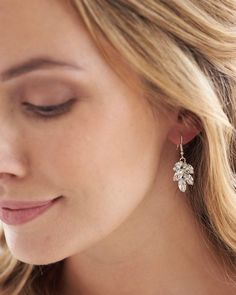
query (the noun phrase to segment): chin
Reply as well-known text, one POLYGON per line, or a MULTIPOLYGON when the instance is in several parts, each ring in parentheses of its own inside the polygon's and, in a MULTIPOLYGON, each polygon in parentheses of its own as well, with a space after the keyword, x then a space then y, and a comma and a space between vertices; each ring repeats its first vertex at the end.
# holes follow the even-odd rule
POLYGON ((37 260, 34 256, 34 258, 27 258, 15 257, 18 261, 29 264, 34 265, 47 265, 55 263, 60 261, 60 258, 59 260, 55 259, 44 258, 40 259, 37 258, 37 260))
POLYGON ((62 253, 55 251, 58 249, 47 247, 47 243, 46 245, 42 247, 38 247, 32 242, 23 240, 23 241, 15 239, 11 239, 11 236, 9 236, 9 241, 7 238, 7 245, 10 252, 13 257, 19 261, 29 264, 34 265, 45 265, 49 264, 54 263, 64 258, 65 257, 61 257, 62 253))
POLYGON ((55 257, 55 255, 53 255, 53 257, 49 255, 48 256, 35 254, 34 255, 30 255, 26 253, 20 253, 22 254, 16 253, 11 253, 14 258, 21 262, 33 265, 46 265, 50 264, 55 263, 63 259, 64 258, 59 257, 55 257))

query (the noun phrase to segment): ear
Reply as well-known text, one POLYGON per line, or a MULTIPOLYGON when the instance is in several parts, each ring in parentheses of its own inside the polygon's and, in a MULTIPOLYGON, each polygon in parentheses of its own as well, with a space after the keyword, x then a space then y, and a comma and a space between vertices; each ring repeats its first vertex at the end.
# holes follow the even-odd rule
POLYGON ((177 145, 180 143, 180 135, 182 135, 183 143, 184 144, 188 143, 189 142, 194 138, 202 131, 202 127, 200 123, 200 121, 196 116, 196 115, 186 110, 181 110, 177 112, 174 124, 170 131, 169 132, 168 136, 168 140, 177 145))

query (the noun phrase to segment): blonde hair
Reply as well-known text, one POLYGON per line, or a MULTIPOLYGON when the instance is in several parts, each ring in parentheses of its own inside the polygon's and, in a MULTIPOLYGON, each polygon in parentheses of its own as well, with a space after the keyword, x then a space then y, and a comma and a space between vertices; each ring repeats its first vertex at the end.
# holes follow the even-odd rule
MULTIPOLYGON (((122 74, 116 62, 111 54, 111 48, 121 56, 138 74, 143 84, 147 98, 156 110, 180 109, 180 118, 186 124, 195 124, 201 127, 202 132, 189 143, 184 146, 187 161, 195 167, 195 184, 187 192, 189 203, 197 219, 209 238, 210 243, 227 268, 228 275, 235 284, 236 262, 236 179, 235 175, 236 163, 236 140, 235 136, 236 114, 236 2, 232 0, 187 0, 183 1, 171 0, 148 0, 144 1, 134 0, 71 0, 70 2, 77 12, 100 51, 107 61, 122 78, 122 74)), ((1 237, 1 245, 4 253, 0 256, 0 288, 1 294, 11 295, 16 294, 38 294, 37 289, 45 294, 53 294, 56 287, 63 261, 46 266, 35 266, 22 263, 11 256, 7 247, 3 231, 1 237), (50 277, 50 283, 46 282, 43 274, 47 273, 46 279, 50 277)))

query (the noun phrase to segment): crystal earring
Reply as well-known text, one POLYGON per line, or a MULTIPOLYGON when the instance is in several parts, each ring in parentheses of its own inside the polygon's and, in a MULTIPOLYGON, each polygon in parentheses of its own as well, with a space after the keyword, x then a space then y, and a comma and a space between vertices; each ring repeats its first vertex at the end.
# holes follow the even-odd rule
POLYGON ((177 150, 179 146, 180 146, 180 152, 181 156, 179 160, 179 162, 175 163, 173 169, 175 172, 174 176, 173 177, 173 181, 178 181, 178 186, 180 190, 180 191, 185 192, 187 187, 187 184, 192 185, 194 184, 194 180, 191 174, 194 174, 194 170, 192 166, 191 165, 186 163, 186 160, 184 156, 183 147, 182 143, 183 141, 182 135, 181 134, 180 145, 178 145, 177 146, 177 150))

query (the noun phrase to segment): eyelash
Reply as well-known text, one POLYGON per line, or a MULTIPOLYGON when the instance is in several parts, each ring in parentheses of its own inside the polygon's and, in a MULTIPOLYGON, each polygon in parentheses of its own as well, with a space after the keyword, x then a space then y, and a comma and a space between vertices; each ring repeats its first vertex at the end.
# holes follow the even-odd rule
POLYGON ((32 111, 33 111, 35 116, 39 117, 39 118, 47 120, 52 119, 63 114, 67 112, 74 103, 76 100, 76 98, 73 98, 69 100, 62 104, 57 105, 41 106, 37 106, 26 102, 22 104, 25 105, 27 110, 32 111), (45 114, 43 114, 39 112, 43 112, 45 114))

